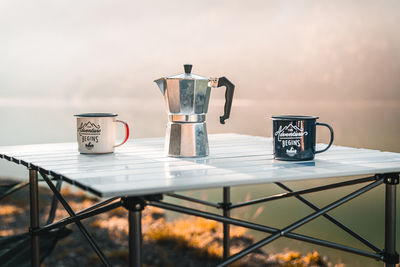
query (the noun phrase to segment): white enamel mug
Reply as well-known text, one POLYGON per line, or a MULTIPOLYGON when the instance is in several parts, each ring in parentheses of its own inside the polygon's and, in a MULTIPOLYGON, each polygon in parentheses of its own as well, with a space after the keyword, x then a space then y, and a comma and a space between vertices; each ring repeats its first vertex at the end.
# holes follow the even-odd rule
POLYGON ((78 149, 80 153, 87 154, 95 154, 110 153, 114 152, 114 148, 122 145, 128 140, 129 136, 129 127, 127 123, 123 121, 116 119, 117 114, 113 113, 86 113, 82 114, 75 115, 77 118, 77 133, 78 149), (121 143, 115 146, 115 126, 116 122, 124 124, 126 131, 125 137, 121 143))

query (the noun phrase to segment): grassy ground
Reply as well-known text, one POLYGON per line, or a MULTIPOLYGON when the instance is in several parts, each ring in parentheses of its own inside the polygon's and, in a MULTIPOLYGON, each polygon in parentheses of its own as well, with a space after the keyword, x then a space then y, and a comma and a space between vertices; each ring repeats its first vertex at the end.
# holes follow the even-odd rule
MULTIPOLYGON (((143 259, 145 266, 190 266, 216 266, 220 261, 222 254, 222 224, 204 219, 185 216, 173 222, 167 221, 164 212, 160 209, 147 206, 142 215, 143 239, 144 254, 143 259)), ((128 224, 127 211, 123 208, 118 208, 108 212, 82 221, 113 265, 114 266, 127 266, 128 254, 128 224)), ((75 225, 71 225, 67 227, 73 230, 72 234, 58 242, 52 254, 46 259, 42 266, 101 266, 100 262, 75 225)), ((282 253, 269 255, 259 249, 231 266, 284 266, 288 267, 313 266, 345 266, 341 264, 328 263, 318 252, 314 251, 304 255, 294 251, 286 251, 282 253)), ((27 187, 18 192, 2 200, 0 204, 0 236, 7 236, 25 232, 28 226, 29 216, 27 187)), ((88 196, 83 191, 73 192, 63 188, 62 193, 75 212, 99 202, 98 198, 88 196)), ((244 228, 231 227, 232 254, 237 253, 255 242, 253 237, 249 236, 244 228)), ((40 199, 41 225, 46 221, 51 199, 50 190, 40 187, 40 199)), ((56 221, 67 216, 66 211, 60 205, 56 214, 56 221)))

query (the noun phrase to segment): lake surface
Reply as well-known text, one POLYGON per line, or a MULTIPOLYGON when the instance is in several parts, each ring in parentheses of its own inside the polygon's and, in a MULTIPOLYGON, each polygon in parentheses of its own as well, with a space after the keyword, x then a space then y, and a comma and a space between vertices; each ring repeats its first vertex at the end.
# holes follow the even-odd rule
MULTIPOLYGON (((220 125, 218 121, 223 112, 223 92, 216 92, 210 103, 210 108, 207 118, 208 133, 219 133, 228 132, 264 136, 271 136, 271 126, 270 116, 281 114, 283 109, 288 114, 316 115, 320 117, 319 121, 331 124, 335 131, 335 144, 349 146, 400 152, 399 132, 400 128, 399 120, 400 116, 399 106, 400 101, 395 100, 345 101, 315 101, 277 100, 260 101, 248 99, 235 99, 230 118, 225 125, 220 125)), ((41 98, 1 98, 0 103, 0 116, 2 120, 0 136, 0 145, 10 145, 36 143, 67 142, 75 141, 75 118, 71 115, 83 112, 117 112, 121 120, 126 120, 131 126, 133 139, 144 137, 160 137, 164 135, 167 118, 162 97, 156 99, 140 98, 77 99, 41 98)), ((381 186, 328 213, 379 247, 383 247, 384 223, 384 188, 381 186)), ((313 211, 295 199, 284 199, 266 204, 237 209, 232 212, 232 216, 260 223, 273 227, 283 227, 311 213, 313 211)), ((287 248, 305 253, 315 249, 335 263, 344 262, 348 266, 382 266, 382 263, 354 255, 288 239, 282 238, 265 247, 267 252, 278 252, 287 248)), ((365 247, 324 218, 319 218, 298 229, 296 233, 308 234, 320 238, 361 248, 365 247)), ((237 202, 283 192, 277 186, 270 184, 265 185, 236 187, 232 188, 232 201, 237 202)), ((336 189, 328 192, 309 194, 306 198, 321 207, 362 186, 357 185, 352 187, 336 189)), ((27 177, 27 169, 2 160, 0 164, 0 176, 22 179, 27 177)), ((186 193, 193 196, 214 201, 221 201, 222 189, 211 189, 186 193)), ((344 179, 334 179, 285 183, 294 190, 316 186, 329 182, 337 182, 344 179)), ((328 141, 328 129, 317 130, 318 142, 328 141)), ((267 236, 254 231, 249 232, 258 239, 267 236)), ((117 134, 122 137, 124 132, 121 126, 117 134)), ((173 213, 167 212, 171 219, 177 218, 173 213)))

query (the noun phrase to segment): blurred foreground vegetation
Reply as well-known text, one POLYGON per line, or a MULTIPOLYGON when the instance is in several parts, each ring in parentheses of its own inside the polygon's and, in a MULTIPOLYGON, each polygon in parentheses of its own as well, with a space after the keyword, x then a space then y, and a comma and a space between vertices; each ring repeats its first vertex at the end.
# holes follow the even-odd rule
MULTIPOLYGON (((144 266, 217 266, 222 256, 222 225, 214 221, 193 217, 183 216, 174 221, 168 221, 163 210, 147 206, 142 215, 144 266)), ((109 259, 113 266, 126 266, 128 259, 128 212, 121 207, 85 220, 84 224, 109 259)), ((102 264, 74 224, 67 227, 73 230, 73 234, 59 241, 52 254, 45 259, 43 266, 72 266, 79 265, 98 266, 102 264)), ((268 254, 261 250, 257 250, 231 266, 283 266, 287 267, 318 266, 345 266, 341 264, 335 264, 329 263, 326 257, 322 257, 317 251, 310 252, 305 255, 295 251, 286 251, 275 254, 268 254)), ((2 200, 0 204, 0 236, 8 236, 25 232, 28 226, 29 218, 29 196, 27 188, 25 188, 2 200)), ((90 197, 82 191, 72 191, 67 187, 62 190, 62 194, 75 211, 87 208, 99 201, 97 197, 90 197)), ((231 227, 231 254, 235 254, 254 243, 254 238, 247 233, 245 228, 231 227)), ((41 224, 47 219, 51 201, 51 192, 47 189, 40 186, 40 200, 41 224)), ((68 216, 67 212, 59 205, 56 216, 56 221, 68 216)))

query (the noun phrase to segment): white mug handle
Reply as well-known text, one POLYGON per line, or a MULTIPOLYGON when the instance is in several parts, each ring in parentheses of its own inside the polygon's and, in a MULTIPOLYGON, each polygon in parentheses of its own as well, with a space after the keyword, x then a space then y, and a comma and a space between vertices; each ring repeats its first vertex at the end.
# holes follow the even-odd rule
POLYGON ((115 122, 118 122, 124 124, 126 130, 125 133, 126 133, 125 136, 124 140, 119 144, 118 145, 114 145, 114 147, 117 147, 123 145, 128 140, 129 136, 129 127, 127 123, 123 121, 119 120, 115 120, 115 122))

